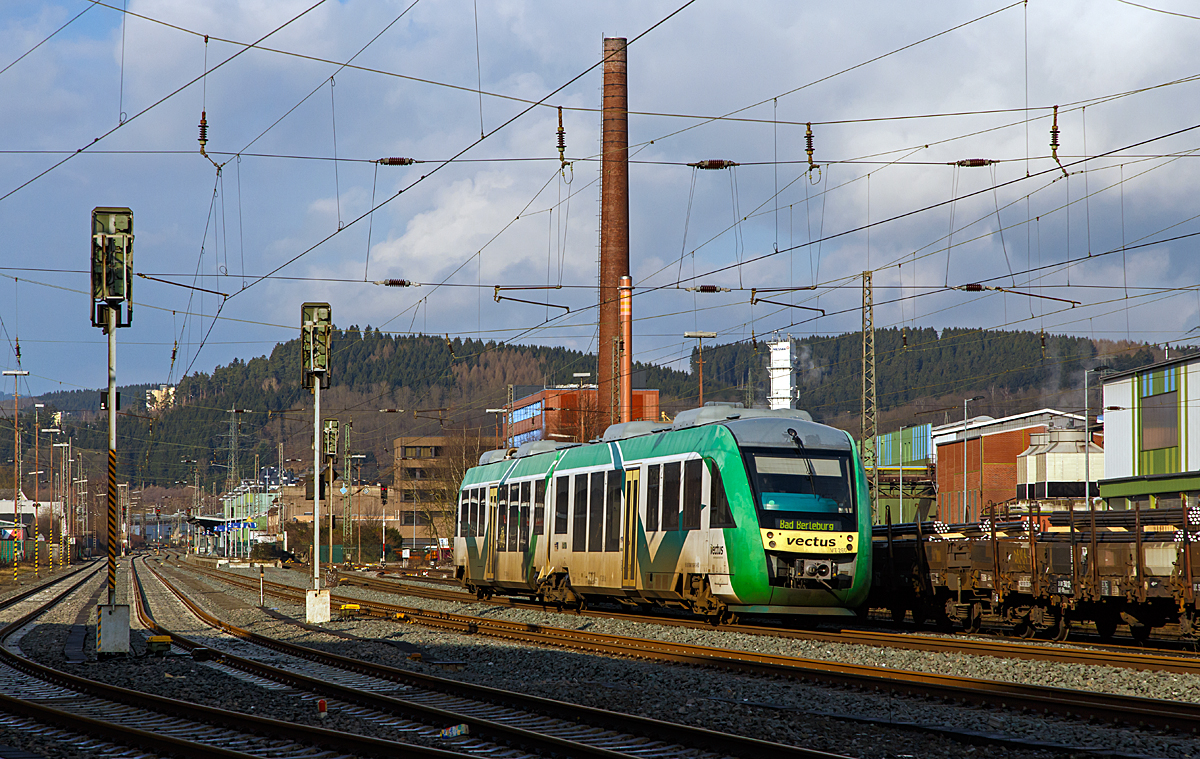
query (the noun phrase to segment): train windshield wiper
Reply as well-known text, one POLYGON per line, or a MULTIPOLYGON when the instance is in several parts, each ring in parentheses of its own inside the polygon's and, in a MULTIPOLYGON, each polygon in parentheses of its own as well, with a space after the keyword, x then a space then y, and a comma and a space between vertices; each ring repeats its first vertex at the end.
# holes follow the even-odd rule
POLYGON ((815 481, 814 469, 811 462, 808 457, 806 449, 803 443, 795 430, 789 427, 786 431, 796 445, 802 456, 805 463, 813 495, 820 496, 815 481))

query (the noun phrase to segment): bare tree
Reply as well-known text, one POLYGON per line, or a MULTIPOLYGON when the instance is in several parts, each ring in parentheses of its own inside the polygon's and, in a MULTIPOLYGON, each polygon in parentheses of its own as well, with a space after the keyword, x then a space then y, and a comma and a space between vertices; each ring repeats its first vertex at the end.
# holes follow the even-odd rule
POLYGON ((446 430, 442 438, 441 454, 426 473, 429 485, 428 489, 415 491, 423 502, 418 502, 417 509, 430 526, 430 534, 432 538, 452 537, 456 531, 457 505, 460 486, 468 470, 477 465, 482 453, 495 447, 497 441, 481 427, 464 427, 446 430))

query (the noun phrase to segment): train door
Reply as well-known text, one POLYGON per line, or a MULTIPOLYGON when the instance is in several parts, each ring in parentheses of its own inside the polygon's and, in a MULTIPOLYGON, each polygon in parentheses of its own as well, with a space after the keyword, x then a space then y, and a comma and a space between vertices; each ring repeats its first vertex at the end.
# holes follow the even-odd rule
POLYGON ((496 554, 497 536, 499 521, 497 513, 498 491, 498 486, 488 486, 487 491, 487 530, 485 534, 485 550, 486 554, 484 576, 485 581, 494 581, 496 574, 496 554))
POLYGON ((639 519, 640 489, 640 466, 625 470, 624 526, 622 572, 622 589, 636 589, 638 582, 637 552, 639 519))

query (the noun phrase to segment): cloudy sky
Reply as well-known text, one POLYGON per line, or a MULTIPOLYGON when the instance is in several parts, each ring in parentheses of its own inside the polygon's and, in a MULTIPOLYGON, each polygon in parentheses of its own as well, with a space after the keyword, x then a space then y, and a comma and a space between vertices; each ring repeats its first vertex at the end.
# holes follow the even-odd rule
POLYGON ((1174 343, 1200 336, 1196 203, 1200 23, 1183 0, 1145 0, 1150 9, 1115 0, 1001 2, 557 2, 510 0, 214 0, 202 3, 138 0, 31 2, 8 0, 0 10, 0 226, 0 366, 29 369, 27 393, 103 386, 106 343, 88 321, 87 264, 90 209, 113 204, 134 209, 138 279, 134 325, 119 333, 119 382, 163 382, 263 353, 297 334, 301 301, 329 300, 339 325, 595 348, 600 70, 603 37, 629 37, 631 247, 638 360, 678 363, 692 349, 684 330, 714 330, 728 341, 772 334, 834 334, 859 329, 860 273, 874 270, 877 326, 977 326, 1174 343), (571 309, 492 301, 494 285, 564 286, 510 294, 571 309), (768 298, 827 312, 750 303, 752 287, 813 287, 768 298), (563 107, 569 168, 560 171, 555 142, 558 106, 563 107), (952 289, 972 282, 1076 302, 952 289), (1048 155, 1053 105, 1059 105, 1061 171, 1048 155), (713 157, 739 163, 735 169, 698 172, 686 164, 713 157), (817 171, 808 171, 804 123, 813 122, 817 171), (197 150, 201 110, 208 120, 208 159, 197 150), (372 284, 389 277, 423 283, 403 290, 372 284), (731 289, 713 295, 681 290, 698 282, 731 289), (379 166, 385 155, 414 158, 412 166, 379 166), (980 168, 953 165, 968 157, 998 161, 980 168))

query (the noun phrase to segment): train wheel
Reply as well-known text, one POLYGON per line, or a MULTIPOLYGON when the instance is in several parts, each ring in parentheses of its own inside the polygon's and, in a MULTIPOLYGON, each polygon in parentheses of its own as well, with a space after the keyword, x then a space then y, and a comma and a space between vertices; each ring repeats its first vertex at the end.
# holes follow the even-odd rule
POLYGON ((1021 620, 1015 624, 1011 631, 1013 636, 1024 639, 1029 639, 1033 637, 1036 631, 1034 626, 1027 620, 1021 620))
POLYGON ((1146 643, 1151 638, 1152 627, 1148 625, 1143 624, 1141 625, 1130 625, 1130 632, 1131 636, 1137 643, 1142 644, 1146 643))
POLYGON ((1056 625, 1050 629, 1050 635, 1053 641, 1062 642, 1067 641, 1070 631, 1070 621, 1065 613, 1058 616, 1056 625))
POLYGON ((902 624, 905 620, 908 611, 902 606, 895 606, 891 608, 891 615, 892 621, 896 624, 902 624))
POLYGON ((980 604, 972 604, 968 613, 968 618, 963 621, 964 632, 971 633, 978 633, 982 628, 982 610, 980 604))

